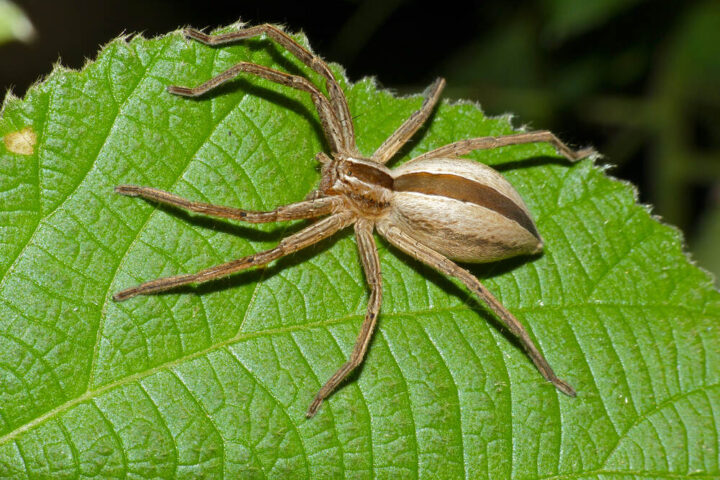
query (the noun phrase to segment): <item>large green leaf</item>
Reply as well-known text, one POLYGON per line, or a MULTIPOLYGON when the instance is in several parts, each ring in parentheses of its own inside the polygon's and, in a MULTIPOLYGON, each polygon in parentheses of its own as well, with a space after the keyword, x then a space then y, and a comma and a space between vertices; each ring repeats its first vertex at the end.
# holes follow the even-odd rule
MULTIPOLYGON (((524 196, 547 243, 543 256, 472 268, 530 331, 558 373, 578 389, 577 399, 565 397, 544 381, 515 342, 462 287, 379 242, 385 290, 382 315, 364 367, 328 400, 314 420, 303 415, 319 386, 347 358, 362 320, 367 294, 352 235, 344 234, 270 266, 195 289, 113 303, 112 292, 160 276, 190 272, 272 246, 287 232, 288 225, 248 226, 206 219, 113 194, 112 187, 125 182, 159 187, 196 200, 261 209, 302 199, 320 178, 312 156, 325 148, 310 101, 304 94, 245 77, 204 99, 190 100, 166 94, 167 84, 195 85, 242 59, 291 71, 306 71, 289 55, 263 39, 217 50, 192 43, 176 33, 157 39, 115 40, 79 73, 58 69, 21 99, 6 100, 0 127, 0 297, 0 477, 320 477, 629 478, 719 477, 718 417, 720 413, 719 352, 720 297, 705 274, 686 260, 678 232, 652 218, 645 207, 636 204, 632 188, 609 178, 589 160, 570 166, 544 144, 475 153, 472 158, 497 166, 524 196)), ((399 99, 367 80, 346 86, 362 152, 370 153, 423 101, 420 96, 399 99)), ((399 161, 455 139, 512 132, 508 118, 486 118, 475 105, 445 103, 399 161)))

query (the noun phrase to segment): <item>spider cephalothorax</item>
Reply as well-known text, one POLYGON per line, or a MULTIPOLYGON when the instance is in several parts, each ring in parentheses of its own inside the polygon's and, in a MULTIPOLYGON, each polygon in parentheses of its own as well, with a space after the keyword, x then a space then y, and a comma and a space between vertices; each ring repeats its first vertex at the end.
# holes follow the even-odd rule
POLYGON ((213 216, 255 223, 326 217, 281 240, 277 247, 194 273, 153 280, 117 293, 113 298, 119 302, 135 296, 163 291, 182 285, 205 282, 249 268, 262 265, 318 242, 353 224, 360 257, 371 292, 366 315, 350 359, 323 385, 308 409, 307 417, 313 416, 323 402, 349 373, 362 362, 378 318, 382 295, 380 264, 373 234, 375 230, 398 249, 433 268, 457 278, 490 307, 519 340, 543 376, 565 394, 575 396, 575 389, 557 377, 522 325, 474 276, 453 262, 488 262, 522 254, 538 253, 542 248, 542 240, 525 204, 513 187, 497 171, 479 163, 459 157, 471 151, 532 142, 548 142, 571 162, 592 154, 592 149, 573 151, 548 131, 533 131, 498 137, 483 137, 457 141, 426 153, 392 170, 384 166, 426 121, 438 100, 445 83, 441 78, 434 82, 422 107, 412 115, 368 158, 362 157, 357 150, 353 125, 345 95, 327 65, 278 28, 266 24, 212 37, 194 30, 185 31, 188 37, 209 45, 217 45, 266 34, 326 79, 327 96, 304 77, 289 74, 256 64, 242 62, 195 88, 171 86, 167 90, 176 95, 199 96, 241 73, 248 73, 309 93, 316 108, 332 154, 319 153, 316 158, 323 165, 320 186, 303 201, 279 207, 270 212, 259 212, 189 201, 173 194, 149 187, 122 185, 116 188, 116 193, 139 197, 213 216))
POLYGON ((346 206, 361 216, 369 218, 379 218, 385 215, 390 207, 393 197, 393 179, 391 171, 383 165, 378 164, 369 159, 339 154, 333 159, 327 159, 327 171, 323 172, 325 181, 321 182, 319 191, 325 195, 338 195, 344 197, 346 206))

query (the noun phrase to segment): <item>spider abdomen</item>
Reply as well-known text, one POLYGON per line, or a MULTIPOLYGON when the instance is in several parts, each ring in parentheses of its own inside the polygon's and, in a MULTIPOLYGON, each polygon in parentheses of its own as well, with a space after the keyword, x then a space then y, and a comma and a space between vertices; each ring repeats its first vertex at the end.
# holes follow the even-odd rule
POLYGON ((454 260, 473 263, 494 261, 518 255, 536 253, 542 249, 542 240, 523 200, 513 187, 498 172, 487 166, 471 160, 447 158, 430 158, 407 163, 392 171, 394 196, 391 208, 386 218, 380 221, 398 226, 414 239, 454 260))

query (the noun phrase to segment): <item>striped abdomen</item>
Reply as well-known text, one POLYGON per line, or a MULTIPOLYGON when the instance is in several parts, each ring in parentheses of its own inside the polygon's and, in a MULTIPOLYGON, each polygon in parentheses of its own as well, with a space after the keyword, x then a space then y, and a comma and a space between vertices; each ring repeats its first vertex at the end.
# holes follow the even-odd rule
POLYGON ((379 222, 396 225, 419 242, 452 259, 464 262, 488 262, 523 254, 538 253, 542 248, 542 241, 528 210, 518 193, 498 172, 483 164, 465 159, 437 159, 433 158, 410 162, 392 171, 394 192, 392 206, 387 216, 379 222))

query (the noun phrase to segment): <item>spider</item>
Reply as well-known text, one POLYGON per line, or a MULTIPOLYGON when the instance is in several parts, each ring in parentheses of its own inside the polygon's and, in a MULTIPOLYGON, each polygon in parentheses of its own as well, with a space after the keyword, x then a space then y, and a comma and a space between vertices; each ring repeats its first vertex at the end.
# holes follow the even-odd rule
POLYGON ((309 406, 306 417, 314 416, 323 402, 363 360, 377 322, 382 300, 381 268, 373 232, 377 232, 396 248, 434 269, 458 279, 494 312, 520 342, 542 375, 563 393, 575 397, 575 390, 556 375, 523 326, 473 275, 454 262, 490 262, 517 255, 541 252, 542 241, 528 210, 518 193, 498 172, 483 164, 459 157, 472 151, 535 142, 547 142, 571 162, 593 154, 593 149, 572 150, 549 131, 532 131, 497 137, 481 137, 457 141, 423 154, 392 170, 384 166, 427 120, 439 98, 446 82, 440 77, 429 87, 424 103, 382 143, 370 157, 363 156, 357 149, 353 123, 345 94, 325 62, 302 46, 278 27, 265 24, 218 35, 208 35, 191 28, 184 32, 187 37, 207 45, 214 46, 263 35, 275 41, 324 78, 327 95, 307 79, 253 63, 241 62, 195 88, 168 86, 169 93, 189 97, 199 97, 242 73, 254 75, 310 94, 331 151, 330 155, 318 153, 322 176, 319 187, 302 201, 279 207, 271 211, 253 211, 192 201, 155 188, 130 185, 116 186, 117 193, 177 207, 205 215, 253 223, 274 222, 325 217, 282 239, 276 247, 194 273, 156 279, 116 293, 113 298, 117 301, 168 290, 182 285, 203 283, 253 267, 261 266, 314 244, 349 226, 353 226, 361 261, 370 292, 366 314, 350 358, 323 385, 309 406))

